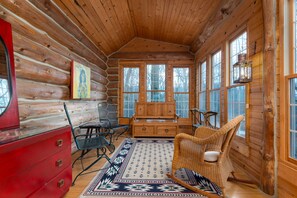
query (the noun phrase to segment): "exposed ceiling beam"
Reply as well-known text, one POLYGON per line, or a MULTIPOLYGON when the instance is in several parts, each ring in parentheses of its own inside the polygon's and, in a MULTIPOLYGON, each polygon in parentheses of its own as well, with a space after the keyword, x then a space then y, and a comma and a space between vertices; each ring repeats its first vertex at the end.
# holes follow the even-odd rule
POLYGON ((193 53, 197 52, 197 51, 201 46, 212 34, 222 23, 234 10, 242 1, 243 0, 223 0, 220 6, 219 7, 218 11, 214 13, 206 25, 201 34, 197 35, 197 37, 191 45, 190 49, 193 53))

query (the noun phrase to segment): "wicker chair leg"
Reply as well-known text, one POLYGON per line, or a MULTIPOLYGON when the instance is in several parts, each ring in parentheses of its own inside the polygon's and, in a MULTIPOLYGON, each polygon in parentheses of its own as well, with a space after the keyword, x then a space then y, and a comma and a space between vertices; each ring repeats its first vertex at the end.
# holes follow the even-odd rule
POLYGON ((219 198, 221 197, 215 194, 212 194, 207 192, 194 187, 185 182, 174 176, 174 174, 170 175, 172 174, 167 174, 167 176, 173 180, 175 182, 197 193, 201 194, 210 198, 219 198))

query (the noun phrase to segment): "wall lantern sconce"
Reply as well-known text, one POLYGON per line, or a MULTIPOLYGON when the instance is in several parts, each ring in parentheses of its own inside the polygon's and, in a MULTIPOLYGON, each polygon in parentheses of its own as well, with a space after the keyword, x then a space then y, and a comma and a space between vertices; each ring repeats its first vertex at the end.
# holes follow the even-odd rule
POLYGON ((238 57, 238 62, 233 65, 233 82, 236 83, 247 83, 252 81, 252 61, 247 61, 246 58, 247 54, 243 53, 245 54, 239 54, 238 57))

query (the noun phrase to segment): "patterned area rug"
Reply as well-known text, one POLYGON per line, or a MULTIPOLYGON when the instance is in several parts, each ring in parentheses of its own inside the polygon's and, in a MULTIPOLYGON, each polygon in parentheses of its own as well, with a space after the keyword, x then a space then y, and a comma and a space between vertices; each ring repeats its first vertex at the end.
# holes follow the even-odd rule
MULTIPOLYGON (((171 172, 171 164, 173 156, 173 140, 159 139, 125 139, 121 145, 113 155, 112 160, 112 166, 108 163, 104 164, 104 169, 100 171, 97 175, 81 195, 80 198, 105 197, 186 197, 203 197, 175 183, 166 176, 166 173, 171 172)), ((209 192, 221 195, 221 189, 207 179, 192 171, 185 169, 181 169, 176 176, 181 179, 194 186, 209 192)))

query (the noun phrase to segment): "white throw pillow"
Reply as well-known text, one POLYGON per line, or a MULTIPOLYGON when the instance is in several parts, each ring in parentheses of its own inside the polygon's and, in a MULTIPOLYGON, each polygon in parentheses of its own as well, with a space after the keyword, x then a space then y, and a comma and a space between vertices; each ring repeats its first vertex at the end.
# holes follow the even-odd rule
POLYGON ((204 154, 204 160, 208 162, 216 162, 218 159, 219 154, 220 156, 220 152, 216 151, 206 151, 204 154))

